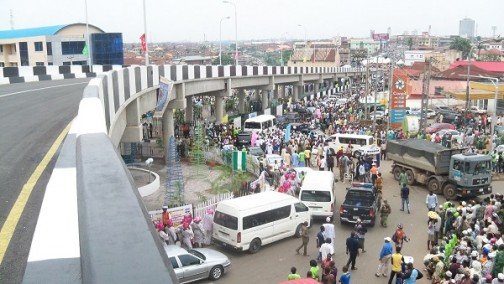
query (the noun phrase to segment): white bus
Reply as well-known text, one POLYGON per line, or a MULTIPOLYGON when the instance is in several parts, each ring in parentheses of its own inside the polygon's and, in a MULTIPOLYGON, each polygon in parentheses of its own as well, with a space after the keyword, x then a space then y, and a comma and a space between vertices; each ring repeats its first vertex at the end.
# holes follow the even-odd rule
POLYGON ((367 146, 374 144, 374 140, 373 136, 366 135, 346 134, 338 134, 331 135, 329 144, 330 149, 331 147, 336 153, 342 146, 345 153, 349 145, 353 146, 352 147, 352 155, 356 157, 360 155, 359 149, 362 147, 367 146))
POLYGON ((333 217, 334 211, 335 196, 334 193, 334 174, 329 171, 311 171, 306 174, 301 187, 299 195, 299 200, 309 207, 312 217, 333 217))
POLYGON ((257 132, 261 132, 266 129, 272 129, 276 127, 276 117, 272 115, 260 115, 255 117, 247 119, 244 124, 244 132, 251 132, 255 131, 257 132))
POLYGON ((251 253, 256 253, 264 245, 292 236, 299 236, 301 224, 306 221, 310 225, 310 209, 294 197, 287 194, 271 191, 251 195, 222 201, 217 204, 213 222, 213 231, 212 240, 217 243, 235 250, 243 251, 247 250, 251 253))

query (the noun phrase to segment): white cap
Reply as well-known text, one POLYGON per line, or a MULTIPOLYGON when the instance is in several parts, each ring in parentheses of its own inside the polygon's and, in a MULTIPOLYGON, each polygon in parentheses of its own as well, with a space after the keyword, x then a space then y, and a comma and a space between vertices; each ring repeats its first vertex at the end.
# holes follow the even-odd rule
POLYGON ((495 259, 496 253, 494 252, 492 252, 488 254, 488 257, 493 259, 494 257, 495 259))
POLYGON ((169 206, 166 205, 162 206, 162 209, 168 209, 168 207, 169 206))
POLYGON ((472 251, 471 253, 471 257, 477 257, 478 256, 478 252, 476 251, 472 251))
POLYGON ((444 274, 447 275, 445 276, 452 277, 452 272, 451 271, 448 271, 444 274))
POLYGON ((385 237, 384 240, 388 242, 391 242, 392 241, 390 237, 385 237))
POLYGON ((331 218, 329 217, 327 217, 326 220, 326 222, 331 222, 331 218))
POLYGON ((463 200, 461 204, 463 205, 461 206, 466 206, 467 203, 464 201, 463 200))
POLYGON ((498 273, 498 279, 500 280, 504 280, 504 274, 502 273, 498 273))

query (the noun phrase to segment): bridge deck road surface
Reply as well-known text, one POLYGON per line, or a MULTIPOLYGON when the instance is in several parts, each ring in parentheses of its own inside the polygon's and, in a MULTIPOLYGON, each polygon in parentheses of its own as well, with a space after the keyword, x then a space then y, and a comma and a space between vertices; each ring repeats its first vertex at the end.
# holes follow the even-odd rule
MULTIPOLYGON (((58 136, 77 114, 79 103, 82 97, 83 91, 89 79, 70 79, 68 80, 33 82, 8 85, 0 85, 0 228, 3 226, 24 185, 58 136)), ((57 153, 44 171, 34 188, 17 225, 0 267, 0 283, 20 283, 23 278, 30 246, 46 186, 58 155, 57 153)))
MULTIPOLYGON (((388 227, 384 228, 379 225, 379 216, 377 219, 378 223, 373 227, 369 228, 365 238, 365 245, 366 253, 360 253, 356 262, 357 270, 351 272, 351 283, 361 284, 382 283, 387 283, 388 277, 375 277, 378 264, 379 253, 386 237, 391 237, 398 223, 402 223, 407 234, 411 241, 403 245, 403 255, 414 257, 414 266, 420 270, 424 269, 423 258, 427 252, 427 209, 425 203, 425 199, 428 192, 424 186, 416 185, 410 187, 410 196, 411 214, 400 211, 400 187, 389 172, 391 168, 392 161, 383 161, 382 166, 382 173, 384 177, 384 198, 388 200, 392 210, 388 220, 388 227)), ((309 260, 317 258, 316 237, 320 227, 326 220, 315 219, 309 231, 310 237, 308 248, 308 256, 296 255, 295 249, 301 244, 301 240, 292 237, 264 246, 257 254, 251 254, 247 252, 233 252, 217 246, 211 247, 226 254, 231 259, 231 270, 218 281, 205 280, 200 283, 230 284, 243 283, 278 283, 286 280, 292 266, 297 267, 297 273, 304 277, 309 269, 309 260)), ((348 257, 345 253, 345 243, 354 227, 350 224, 340 225, 339 215, 337 211, 335 223, 336 236, 335 241, 335 263, 338 270, 338 280, 342 273, 342 267, 347 264, 348 257)), ((348 183, 337 182, 335 191, 337 210, 343 201, 348 183)), ((492 182, 494 192, 504 193, 504 181, 492 182)), ((424 271, 424 278, 416 283, 430 283, 424 271)), ((438 195, 439 203, 445 202, 444 197, 438 195)), ((337 175, 339 179, 339 172, 336 168, 337 175)))

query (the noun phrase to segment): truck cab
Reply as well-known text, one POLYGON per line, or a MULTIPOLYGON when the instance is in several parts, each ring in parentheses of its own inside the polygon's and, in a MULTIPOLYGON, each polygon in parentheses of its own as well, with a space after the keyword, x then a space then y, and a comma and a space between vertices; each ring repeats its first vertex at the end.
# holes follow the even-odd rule
POLYGON ((469 196, 473 196, 491 193, 492 189, 490 185, 492 176, 491 169, 491 159, 488 155, 472 154, 457 154, 452 156, 450 163, 449 179, 450 184, 445 185, 444 190, 443 189, 445 196, 453 197, 457 196, 462 197, 469 196))

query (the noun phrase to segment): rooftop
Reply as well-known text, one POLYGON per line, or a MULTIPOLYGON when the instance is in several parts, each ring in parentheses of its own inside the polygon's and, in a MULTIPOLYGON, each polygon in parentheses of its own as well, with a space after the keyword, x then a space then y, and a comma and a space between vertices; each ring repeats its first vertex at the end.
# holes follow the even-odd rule
MULTIPOLYGON (((475 61, 471 61, 471 69, 474 65, 475 66, 484 70, 488 72, 504 73, 504 62, 495 61, 491 62, 475 61)), ((455 61, 450 67, 450 69, 459 66, 466 66, 468 65, 468 61, 455 61)))
POLYGON ((54 25, 56 26, 39 27, 35 28, 21 29, 8 30, 0 31, 0 39, 22 38, 24 37, 45 36, 52 35, 56 34, 56 33, 67 25, 54 25))

